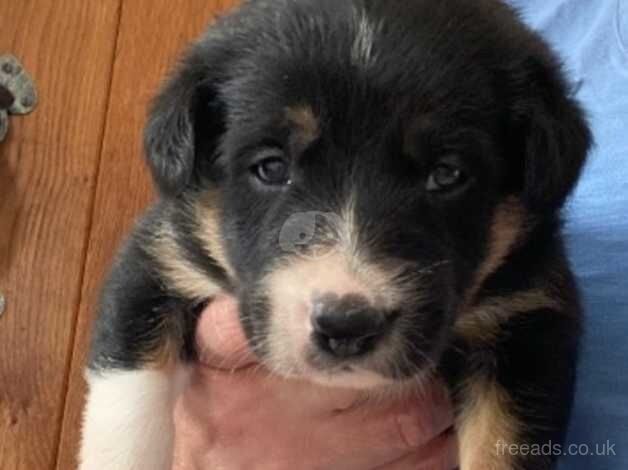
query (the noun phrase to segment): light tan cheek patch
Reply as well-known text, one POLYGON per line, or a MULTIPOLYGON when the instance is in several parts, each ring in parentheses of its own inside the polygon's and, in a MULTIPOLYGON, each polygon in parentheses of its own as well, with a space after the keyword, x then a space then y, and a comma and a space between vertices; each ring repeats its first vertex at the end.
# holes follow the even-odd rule
POLYGON ((229 261, 226 248, 220 230, 220 216, 217 201, 217 193, 209 190, 199 201, 195 202, 193 209, 198 226, 197 236, 202 242, 205 250, 225 271, 231 280, 235 280, 236 276, 232 265, 229 261))
POLYGON ((541 309, 547 309, 559 311, 563 308, 561 303, 542 289, 538 288, 514 293, 510 295, 489 298, 465 312, 455 323, 454 330, 456 334, 468 340, 471 344, 484 343, 490 343, 496 340, 500 333, 500 329, 503 323, 514 316, 521 315, 541 309))
POLYGON ((473 283, 467 292, 465 304, 469 305, 473 302, 474 298, 488 277, 500 267, 506 257, 512 250, 523 234, 525 228, 526 218, 526 212, 519 200, 513 197, 499 205, 496 210, 491 225, 488 253, 475 274, 473 283))
POLYGON ((187 297, 193 299, 204 300, 217 294, 221 287, 203 272, 186 260, 176 242, 173 230, 168 221, 164 221, 150 240, 147 250, 159 265, 161 273, 175 290, 187 297))
POLYGON ((512 404, 507 394, 499 385, 485 380, 473 383, 469 383, 466 388, 467 398, 464 411, 457 421, 457 428, 459 441, 460 463, 460 470, 513 470, 513 459, 508 450, 510 444, 518 444, 522 429, 522 424, 511 414, 512 404))

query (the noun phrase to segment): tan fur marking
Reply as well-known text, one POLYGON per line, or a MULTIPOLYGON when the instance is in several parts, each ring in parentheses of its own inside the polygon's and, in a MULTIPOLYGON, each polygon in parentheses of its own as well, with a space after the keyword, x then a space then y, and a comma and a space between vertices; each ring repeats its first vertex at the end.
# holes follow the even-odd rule
POLYGON ((468 382, 466 391, 468 399, 462 414, 458 419, 457 426, 459 442, 460 462, 460 470, 513 470, 513 464, 512 459, 508 452, 508 445, 517 443, 521 432, 521 425, 509 411, 512 407, 507 394, 497 384, 484 381, 468 382))
POLYGON ((504 202, 497 207, 491 224, 488 254, 476 272, 473 284, 467 292, 465 305, 470 305, 478 292, 488 277, 500 267, 506 257, 511 251, 520 238, 524 229, 524 225, 526 221, 526 213, 520 201, 513 197, 504 202))
MULTIPOLYGON (((216 295, 221 288, 203 272, 186 260, 176 242, 173 229, 168 221, 164 220, 149 242, 147 250, 157 262, 160 268, 160 272, 168 283, 172 287, 182 295, 194 299, 203 300, 216 295)), ((155 334, 155 344, 148 347, 143 359, 149 368, 161 369, 175 363, 180 350, 182 334, 176 321, 169 321, 174 317, 168 316, 163 316, 163 322, 153 327, 160 330, 161 334, 155 334)), ((200 203, 192 208, 197 211, 197 219, 201 228, 197 235, 207 245, 206 249, 227 271, 229 267, 217 234, 217 219, 209 204, 200 203)))
POLYGON ((161 272, 175 289, 182 294, 190 298, 202 300, 214 296, 221 288, 204 273, 200 271, 193 265, 186 261, 175 241, 173 230, 168 222, 163 222, 163 224, 155 234, 151 244, 147 249, 159 264, 161 268, 161 272))
POLYGON ((225 245, 219 228, 220 222, 219 211, 216 200, 217 196, 215 192, 209 191, 197 202, 194 208, 199 227, 197 235, 204 245, 206 251, 227 273, 231 280, 235 280, 235 272, 227 257, 225 245))
POLYGON ((287 107, 285 111, 288 122, 298 128, 299 132, 299 143, 302 145, 307 145, 316 139, 319 135, 319 123, 313 112, 312 108, 308 106, 298 106, 296 107, 287 107))
POLYGON ((561 308, 561 303, 542 289, 533 289, 504 296, 489 298, 461 315, 455 324, 454 331, 464 338, 476 342, 489 342, 495 339, 499 334, 500 326, 503 322, 516 315, 523 315, 528 312, 544 308, 557 310, 561 308))
POLYGON ((178 361, 183 341, 183 333, 179 324, 174 315, 162 315, 162 320, 160 324, 153 327, 159 330, 159 335, 155 336, 154 344, 151 344, 143 354, 143 360, 144 364, 143 368, 153 370, 168 370, 176 365, 178 361))

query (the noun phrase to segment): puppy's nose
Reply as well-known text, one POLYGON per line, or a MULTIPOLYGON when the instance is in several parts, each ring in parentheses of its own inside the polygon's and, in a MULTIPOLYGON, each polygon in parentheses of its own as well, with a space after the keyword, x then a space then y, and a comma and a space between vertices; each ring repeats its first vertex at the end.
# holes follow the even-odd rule
POLYGON ((385 315, 372 307, 367 300, 360 296, 354 295, 346 295, 340 298, 333 295, 327 295, 313 302, 313 310, 311 320, 313 328, 313 341, 322 350, 340 359, 356 357, 363 355, 374 349, 376 345, 386 332, 390 321, 385 315))

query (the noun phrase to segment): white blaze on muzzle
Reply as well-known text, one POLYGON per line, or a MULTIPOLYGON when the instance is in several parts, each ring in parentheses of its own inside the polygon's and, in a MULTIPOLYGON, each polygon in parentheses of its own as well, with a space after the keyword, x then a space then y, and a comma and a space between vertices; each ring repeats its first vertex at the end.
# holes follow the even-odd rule
POLYGON ((350 201, 342 213, 314 212, 298 213, 287 219, 279 235, 279 246, 287 253, 285 258, 271 269, 262 282, 263 290, 269 301, 269 327, 267 331, 266 346, 270 366, 282 373, 301 375, 307 370, 306 357, 311 344, 312 327, 311 318, 316 299, 328 294, 341 298, 348 295, 364 298, 375 309, 386 311, 394 310, 404 299, 403 287, 399 285, 398 279, 402 266, 384 267, 368 260, 366 249, 360 245, 354 207, 350 201))

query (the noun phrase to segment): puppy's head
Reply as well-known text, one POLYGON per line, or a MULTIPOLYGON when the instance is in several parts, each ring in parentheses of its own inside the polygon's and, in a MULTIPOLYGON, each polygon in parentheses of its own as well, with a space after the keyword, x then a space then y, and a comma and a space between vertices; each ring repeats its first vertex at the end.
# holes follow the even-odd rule
POLYGON ((559 69, 545 45, 519 23, 511 11, 494 1, 438 0, 390 1, 280 0, 245 3, 240 11, 219 21, 192 49, 156 101, 145 136, 148 160, 158 188, 165 197, 197 201, 212 207, 224 252, 218 257, 234 278, 241 302, 242 321, 254 351, 275 371, 337 385, 369 387, 418 375, 434 365, 450 337, 453 325, 482 283, 525 238, 526 226, 553 219, 578 177, 589 143, 589 133, 578 106, 570 99, 559 69))

